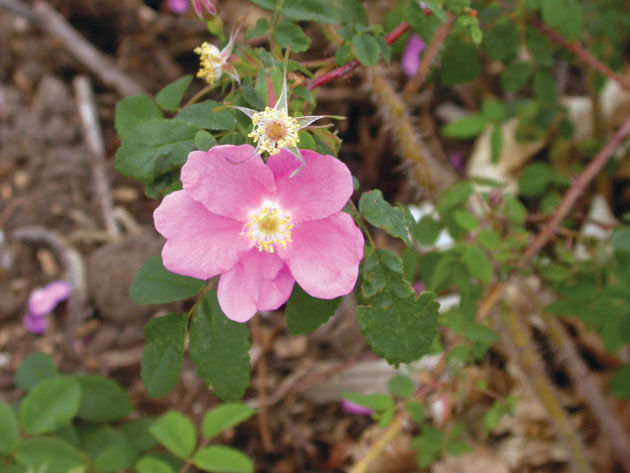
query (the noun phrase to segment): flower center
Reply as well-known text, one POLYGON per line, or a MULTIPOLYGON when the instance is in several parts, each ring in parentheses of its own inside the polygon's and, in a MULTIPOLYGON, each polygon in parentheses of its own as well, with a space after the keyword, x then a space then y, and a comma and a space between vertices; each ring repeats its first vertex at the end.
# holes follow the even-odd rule
POLYGON ((274 203, 265 203, 263 206, 251 214, 244 226, 242 233, 250 239, 251 247, 256 246, 261 251, 273 253, 275 243, 285 249, 288 241, 291 242, 291 231, 292 227, 290 215, 286 211, 279 209, 274 203))
POLYGON ((194 52, 200 56, 200 68, 197 74, 198 78, 204 79, 211 85, 221 77, 224 64, 224 60, 219 49, 215 46, 205 42, 199 47, 195 48, 194 52))
POLYGON ((278 153, 282 148, 297 146, 299 140, 298 135, 299 125, 296 119, 288 116, 284 110, 278 110, 266 107, 264 111, 255 113, 252 118, 253 130, 248 136, 254 138, 254 142, 259 142, 259 150, 268 152, 271 155, 278 153))

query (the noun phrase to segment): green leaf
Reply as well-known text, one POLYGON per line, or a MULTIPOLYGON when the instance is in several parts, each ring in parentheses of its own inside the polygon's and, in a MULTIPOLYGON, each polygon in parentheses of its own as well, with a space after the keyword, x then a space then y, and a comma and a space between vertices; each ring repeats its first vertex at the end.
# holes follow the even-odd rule
POLYGON ((218 304, 216 292, 211 291, 203 298, 198 311, 193 318, 190 328, 190 344, 189 349, 190 357, 195 365, 198 373, 206 385, 212 385, 217 396, 224 401, 235 401, 242 397, 249 384, 249 374, 250 368, 248 351, 250 347, 249 334, 246 325, 229 320, 223 313, 218 304))
POLYGON ((281 24, 276 27, 273 33, 273 37, 283 49, 286 49, 290 44, 292 52, 303 52, 307 50, 311 43, 311 39, 306 36, 301 28, 297 24, 287 22, 281 24))
POLYGON ((10 455, 18 445, 20 438, 20 433, 16 418, 13 410, 7 403, 0 401, 0 455, 10 455))
POLYGON ((157 442, 150 432, 150 428, 156 420, 152 418, 139 418, 121 425, 120 433, 126 438, 127 442, 133 446, 137 451, 146 451, 155 446, 157 442))
POLYGON ((362 64, 368 66, 374 66, 378 60, 380 52, 379 46, 375 38, 368 34, 358 33, 353 36, 352 40, 352 44, 357 57, 362 64))
POLYGON ((414 400, 409 400, 406 404, 406 409, 411 415, 413 421, 417 423, 422 423, 425 418, 424 407, 421 402, 414 400))
POLYGON ((194 140, 195 148, 201 151, 207 151, 218 143, 212 134, 205 130, 201 130, 195 134, 194 140))
POLYGON ((181 101, 193 78, 192 74, 188 74, 178 79, 161 89, 156 96, 156 103, 164 110, 173 112, 178 110, 181 101))
POLYGON ((167 303, 190 298, 198 293, 203 289, 205 282, 194 278, 178 275, 167 270, 163 265, 161 257, 157 256, 148 260, 138 272, 129 292, 130 297, 138 304, 142 305, 167 303))
POLYGON ((617 252, 621 252, 625 253, 630 252, 630 227, 626 226, 620 226, 615 229, 611 238, 611 245, 617 252))
POLYGON ((78 417, 84 420, 99 423, 105 423, 114 422, 123 418, 129 414, 133 407, 130 399, 126 392, 119 384, 112 380, 98 375, 87 375, 76 378, 81 386, 81 399, 78 417))
POLYGON ((541 69, 536 72, 534 77, 533 90, 537 98, 538 98, 543 102, 550 104, 557 102, 559 94, 556 88, 556 82, 554 77, 550 71, 541 69))
POLYGON ((503 134, 502 129, 500 125, 494 125, 491 135, 491 162, 496 165, 499 161, 501 156, 503 145, 503 134))
POLYGON ((415 386, 413 382, 409 377, 402 375, 395 375, 388 383, 388 387, 391 392, 395 395, 403 398, 407 398, 413 395, 415 390, 415 386))
POLYGON ((506 414, 510 414, 514 409, 516 402, 516 397, 511 396, 504 400, 498 399, 489 410, 484 414, 482 422, 483 424, 485 434, 487 434, 495 428, 506 414))
POLYGON ((442 229, 441 224, 432 217, 428 215, 421 217, 416 227, 415 234, 416 239, 421 245, 429 246, 434 244, 442 229))
POLYGON ((458 440, 454 440, 447 443, 445 447, 446 454, 457 456, 461 456, 474 450, 468 443, 458 440))
POLYGON ((68 377, 58 377, 43 381, 37 386, 25 397, 20 406, 19 415, 20 424, 25 431, 30 434, 38 434, 52 432, 70 422, 79 411, 81 392, 80 386, 74 378, 68 377))
POLYGON ((567 14, 567 6, 565 0, 543 0, 542 7, 542 16, 545 23, 552 28, 556 28, 562 25, 565 19, 565 15, 567 14))
POLYGON ((207 439, 211 439, 220 433, 241 423, 257 413, 257 411, 242 403, 228 403, 215 408, 207 412, 203 420, 202 427, 203 436, 207 439))
POLYGON ((42 352, 34 352, 25 357, 19 367, 15 375, 15 382, 18 387, 25 391, 31 390, 44 380, 56 377, 58 373, 55 363, 51 356, 42 352))
POLYGON ((136 467, 136 471, 139 473, 176 473, 176 470, 167 462, 155 457, 151 455, 145 455, 137 462, 136 467))
POLYGON ((554 62, 553 53, 553 49, 548 39, 544 34, 533 27, 528 25, 526 28, 526 45, 534 60, 539 66, 553 66, 554 62))
POLYGON ((482 105, 482 114, 488 121, 495 122, 500 122, 504 120, 507 114, 507 110, 505 104, 498 100, 493 99, 489 100, 485 100, 482 105))
POLYGON ((488 122, 485 116, 481 114, 472 114, 446 124, 441 130, 442 135, 448 138, 456 138, 463 139, 472 138, 480 134, 485 128, 488 122))
POLYGON ((492 230, 486 229, 482 229, 477 235, 477 241, 483 246, 487 249, 491 251, 499 249, 501 240, 498 234, 492 230))
POLYGON ((411 447, 419 451, 418 460, 418 465, 422 468, 428 467, 436 459, 441 455, 444 438, 444 433, 427 424, 423 424, 421 435, 414 438, 411 442, 411 447))
POLYGON ((44 471, 47 473, 69 473, 71 470, 76 473, 88 471, 88 459, 78 450, 71 445, 64 441, 56 438, 46 437, 25 439, 19 446, 15 453, 15 459, 18 464, 24 467, 29 468, 37 472, 44 471))
POLYGON ((126 438, 110 426, 103 425, 86 424, 79 426, 77 435, 79 438, 81 448, 88 454, 91 459, 96 459, 101 452, 106 448, 113 445, 126 445, 126 438))
POLYGON ((492 279, 493 269, 488 257, 484 250, 477 245, 473 244, 466 246, 463 255, 463 260, 471 275, 486 283, 492 279))
POLYGON ((611 382, 610 389, 613 395, 619 398, 630 399, 630 364, 628 364, 616 371, 614 376, 611 382))
POLYGON ((194 426, 190 420, 184 415, 175 411, 168 411, 154 422, 150 429, 151 434, 170 452, 179 458, 186 459, 192 454, 196 444, 196 435, 194 426))
POLYGON ((303 290, 300 286, 296 284, 290 298, 287 303, 286 313, 288 321, 288 327, 290 335, 299 335, 308 333, 316 329, 328 321, 334 314, 339 306, 341 301, 340 297, 330 300, 319 299, 311 296, 303 290))
POLYGON ((437 205, 437 209, 441 212, 449 210, 467 201, 473 193, 473 188, 471 182, 463 181, 454 184, 443 193, 437 205))
POLYGON ((144 332, 146 342, 143 354, 141 376, 143 384, 152 397, 161 397, 169 393, 177 383, 183 362, 183 356, 186 333, 187 317, 183 314, 171 314, 150 321, 145 327, 144 332))
POLYGON ((135 463, 139 453, 129 445, 111 445, 102 450, 94 461, 94 470, 98 473, 116 473, 130 469, 135 463))
POLYGON ((393 407, 394 403, 393 399, 389 396, 385 394, 381 394, 377 393, 373 394, 363 394, 351 392, 343 392, 342 397, 354 403, 377 412, 383 412, 393 407))
POLYGON ((490 57, 495 60, 499 61, 503 61, 511 59, 516 56, 520 43, 520 39, 517 27, 515 22, 505 17, 500 20, 486 33, 483 44, 490 57))
POLYGON ((475 229, 479 226, 479 222, 477 218, 472 214, 468 211, 464 209, 456 209, 453 213, 453 217, 456 223, 467 231, 471 231, 475 229))
POLYGON ((504 70, 501 76, 501 85, 503 90, 507 92, 520 90, 527 84, 533 72, 533 68, 530 62, 521 61, 513 63, 504 70))
POLYGON ((252 29, 248 29, 245 33, 245 39, 247 40, 255 38, 262 36, 266 34, 270 26, 269 20, 266 18, 259 18, 256 23, 255 27, 252 29))
POLYGON ((583 6, 577 1, 571 1, 566 7, 564 20, 561 26, 561 31, 568 41, 575 41, 581 38, 584 30, 585 22, 585 18, 583 6))
POLYGON ((115 128, 117 133, 121 140, 123 139, 139 124, 150 120, 163 118, 162 113, 152 98, 145 95, 136 95, 124 98, 116 103, 115 110, 115 128))
POLYGON ((253 462, 245 455, 241 452, 232 448, 218 445, 215 445, 198 450, 193 459, 193 462, 196 467, 204 471, 220 473, 254 473, 254 468, 253 462))
POLYGON ((359 203, 359 210, 362 216, 371 224, 382 229, 392 236, 402 239, 407 245, 411 245, 412 241, 410 236, 415 230, 408 227, 404 212, 401 207, 392 207, 389 203, 385 201, 380 190, 374 190, 364 193, 361 197, 359 203))
POLYGON ((455 40, 448 41, 442 54, 442 62, 440 72, 441 81, 444 86, 450 86, 471 81, 477 78, 481 71, 481 65, 477 49, 475 45, 461 40, 455 40))
POLYGON ((188 154, 195 149, 194 138, 199 128, 181 120, 173 119, 155 119, 141 123, 134 128, 134 132, 125 137, 115 156, 115 166, 118 171, 125 176, 149 183, 157 177, 182 166, 186 161, 188 154))
POLYGON ((524 221, 527 213, 526 209, 522 203, 511 195, 504 195, 505 205, 504 209, 505 213, 510 219, 514 224, 522 224, 524 221))
POLYGON ((357 317, 363 334, 375 353, 384 358, 391 364, 408 363, 416 360, 429 351, 431 344, 436 333, 437 312, 439 304, 434 301, 436 294, 424 292, 418 297, 403 276, 402 262, 398 256, 388 251, 380 249, 372 249, 367 255, 362 265, 360 291, 362 305, 357 308, 357 317))
POLYGON ((302 21, 309 21, 335 24, 339 22, 339 17, 338 10, 331 4, 330 0, 285 0, 282 5, 281 12, 291 20, 302 21))
POLYGON ((215 110, 221 105, 211 100, 207 100, 202 102, 188 106, 176 115, 177 119, 187 122, 197 127, 206 129, 217 130, 232 130, 236 128, 237 124, 236 119, 230 110, 224 108, 217 111, 215 110))
POLYGON ((534 197, 542 195, 554 179, 555 174, 550 166, 544 163, 537 162, 527 166, 524 170, 519 180, 519 194, 524 197, 534 197))
POLYGON ((252 0, 252 2, 266 9, 273 10, 275 9, 277 4, 277 0, 252 0))

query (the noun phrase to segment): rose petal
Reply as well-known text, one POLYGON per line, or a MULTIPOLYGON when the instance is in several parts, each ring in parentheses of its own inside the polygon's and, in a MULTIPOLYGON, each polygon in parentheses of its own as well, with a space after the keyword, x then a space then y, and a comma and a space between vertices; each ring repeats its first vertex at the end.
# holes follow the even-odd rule
POLYGON ((48 327, 47 319, 43 316, 28 313, 23 320, 23 325, 27 331, 33 334, 40 335, 45 333, 48 327))
POLYGON ((359 264, 364 255, 364 241, 362 233, 356 226, 351 216, 343 212, 340 212, 324 219, 305 222, 294 225, 291 236, 292 240, 285 249, 278 249, 279 256, 286 261, 293 276, 302 288, 313 297, 329 299, 350 293, 356 282, 359 264))
POLYGON ((205 205, 207 209, 216 214, 238 220, 245 221, 250 213, 261 206, 264 201, 274 194, 275 188, 272 172, 263 162, 259 155, 253 155, 255 150, 251 145, 236 146, 232 145, 222 145, 211 148, 208 152, 196 151, 190 153, 187 161, 181 171, 181 179, 184 188, 193 199, 205 205))
POLYGON ((417 34, 412 34, 409 38, 402 55, 401 60, 401 65, 403 70, 408 77, 412 77, 415 76, 419 68, 420 62, 420 53, 425 49, 426 45, 421 36, 417 34))
POLYGON ((218 288, 218 301, 226 316, 232 320, 239 322, 246 322, 259 310, 275 310, 287 301, 291 293, 294 284, 294 280, 284 262, 274 253, 268 253, 254 248, 244 255, 232 269, 221 276, 218 288))
POLYGON ((277 194, 276 201, 279 206, 290 213, 294 223, 325 218, 341 210, 348 201, 353 191, 353 183, 350 171, 342 162, 329 155, 322 155, 310 150, 300 150, 301 154, 305 161, 305 167, 291 179, 290 174, 301 164, 289 151, 283 150, 276 155, 271 156, 267 163, 273 172, 277 188, 277 194))
POLYGON ((243 224, 239 221, 211 213, 205 206, 191 198, 186 191, 176 191, 166 196, 154 213, 154 221, 157 231, 168 240, 162 251, 163 264, 169 270, 175 273, 204 280, 231 269, 250 246, 249 238, 241 234, 243 224))
POLYGON ((71 285, 65 281, 54 281, 42 288, 39 288, 33 291, 29 297, 28 306, 29 312, 34 315, 42 316, 50 312, 62 301, 68 298, 72 290, 71 285))

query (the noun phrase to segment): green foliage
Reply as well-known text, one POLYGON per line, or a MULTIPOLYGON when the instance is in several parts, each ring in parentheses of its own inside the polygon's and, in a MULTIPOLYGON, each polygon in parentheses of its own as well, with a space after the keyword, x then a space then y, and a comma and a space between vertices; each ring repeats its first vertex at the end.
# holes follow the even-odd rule
POLYGON ((514 21, 504 17, 495 24, 486 34, 483 45, 488 54, 492 59, 500 61, 506 61, 510 60, 516 56, 520 42, 520 39, 517 27, 514 21))
POLYGON ((127 416, 133 407, 131 401, 123 388, 117 383, 105 377, 96 375, 84 375, 76 378, 79 383, 81 390, 81 399, 78 417, 84 420, 99 423, 105 423, 117 421, 127 416))
POLYGON ((145 340, 145 347, 142 360, 142 368, 141 375, 142 381, 149 394, 155 397, 161 397, 167 394, 176 384, 181 370, 186 334, 187 317, 182 314, 172 314, 149 321, 144 330, 145 340))
POLYGON ((185 108, 176 115, 177 119, 187 122, 199 128, 222 131, 235 129, 237 125, 236 119, 233 113, 227 109, 221 109, 220 104, 211 100, 207 100, 202 102, 191 105, 185 108))
POLYGON ((490 409, 483 415, 483 422, 484 432, 486 435, 496 427, 504 416, 512 413, 515 407, 517 399, 515 396, 511 396, 504 400, 496 400, 490 409))
POLYGON ((18 424, 13 410, 7 403, 0 401, 0 455, 10 455, 18 445, 20 440, 18 424))
POLYGON ((613 395, 619 398, 630 399, 630 364, 628 364, 618 370, 617 370, 611 382, 610 389, 613 395))
POLYGON ((471 81, 477 78, 481 71, 481 65, 478 54, 477 47, 473 44, 460 39, 453 39, 446 42, 444 51, 442 53, 442 64, 440 72, 440 77, 441 81, 444 86, 450 86, 471 81))
POLYGON ((542 195, 553 181, 555 175, 550 166, 544 163, 537 162, 529 165, 525 168, 519 180, 519 194, 525 197, 534 197, 542 195))
POLYGON ((257 411, 242 403, 231 403, 229 404, 224 404, 207 412, 203 420, 202 427, 202 431, 204 438, 211 439, 220 433, 241 423, 255 415, 257 411))
POLYGON ((156 420, 151 426, 149 430, 159 443, 167 449, 171 453, 180 458, 185 459, 192 454, 196 444, 196 435, 194 426, 188 418, 179 412, 173 411, 169 411, 156 420))
POLYGON ((330 0, 285 0, 282 4, 281 12, 291 20, 300 21, 310 21, 335 24, 339 22, 339 13, 330 0))
POLYGON ((276 27, 273 33, 273 37, 283 48, 287 48, 290 44, 292 52, 304 52, 309 48, 311 41, 304 33, 300 27, 296 24, 287 22, 281 24, 276 27))
POLYGON ((205 285, 204 281, 189 277, 179 275, 172 273, 165 268, 159 255, 148 260, 139 271, 130 289, 129 295, 136 303, 141 305, 152 304, 159 304, 178 301, 179 300, 187 299, 199 293, 205 285))
POLYGON ((156 102, 163 110, 172 112, 178 110, 181 101, 193 78, 193 76, 189 74, 176 80, 159 91, 156 97, 156 102))
POLYGON ((99 454, 94 461, 94 470, 98 473, 115 473, 130 469, 135 463, 138 456, 138 452, 130 446, 122 444, 124 445, 112 445, 104 449, 99 454))
POLYGON ((435 294, 424 292, 418 297, 403 276, 402 262, 399 257, 388 251, 380 249, 370 249, 362 265, 360 288, 360 296, 362 304, 357 310, 357 316, 362 332, 375 353, 384 358, 391 364, 407 363, 417 360, 428 351, 436 332, 436 320, 439 304, 435 302, 435 294))
POLYGON ((316 329, 328 321, 335 313, 341 302, 341 297, 330 300, 318 299, 311 296, 304 291, 300 286, 296 284, 288 301, 286 311, 289 332, 293 335, 299 335, 308 333, 316 329))
POLYGON ((401 206, 393 207, 385 201, 380 190, 375 190, 362 194, 359 204, 359 211, 364 218, 373 225, 378 227, 395 237, 400 238, 409 245, 412 243, 411 236, 414 232, 415 223, 409 213, 409 211, 401 206))
POLYGON ((480 134, 485 128, 488 122, 486 118, 481 114, 472 114, 459 119, 458 119, 447 124, 441 129, 441 134, 448 138, 457 138, 461 139, 472 138, 480 134))
POLYGON ((81 395, 81 389, 79 384, 73 377, 56 377, 42 382, 29 392, 20 405, 19 414, 20 425, 29 434, 51 433, 69 423, 79 410, 81 395))
POLYGON ((25 357, 18 369, 15 376, 15 382, 18 387, 25 391, 31 390, 41 382, 47 379, 58 376, 58 372, 53 359, 48 354, 41 352, 34 352, 25 357))
POLYGON ((367 66, 374 66, 378 60, 380 53, 379 45, 374 37, 368 34, 358 33, 352 37, 352 45, 357 57, 361 63, 367 66))
POLYGON ((229 447, 215 445, 198 450, 194 457, 193 462, 195 466, 204 471, 216 473, 253 473, 254 469, 254 465, 249 458, 239 451, 229 447))
POLYGON ((15 453, 15 460, 17 464, 25 468, 31 468, 36 471, 40 471, 43 467, 47 473, 67 473, 72 470, 86 472, 88 469, 88 460, 86 456, 76 448, 64 441, 53 437, 38 437, 24 440, 19 446, 15 453))
POLYGON ((211 291, 203 299, 190 325, 190 344, 189 349, 190 357, 194 363, 198 373, 206 385, 211 385, 218 397, 224 401, 234 401, 242 397, 249 384, 249 358, 248 351, 250 347, 249 334, 246 326, 228 319, 222 312, 218 303, 216 292, 211 291))
POLYGON ((162 113, 153 99, 145 95, 135 95, 123 99, 118 102, 115 107, 115 128, 119 137, 123 139, 129 135, 135 127, 141 123, 154 119, 159 119, 163 118, 162 113))
POLYGON ((528 82, 532 76, 533 70, 531 63, 522 61, 518 61, 511 64, 505 69, 501 76, 501 86, 505 92, 513 92, 522 89, 528 82))
POLYGON ((395 375, 388 383, 388 387, 391 392, 395 395, 403 398, 407 398, 412 396, 415 390, 415 386, 412 380, 406 376, 402 375, 395 375))

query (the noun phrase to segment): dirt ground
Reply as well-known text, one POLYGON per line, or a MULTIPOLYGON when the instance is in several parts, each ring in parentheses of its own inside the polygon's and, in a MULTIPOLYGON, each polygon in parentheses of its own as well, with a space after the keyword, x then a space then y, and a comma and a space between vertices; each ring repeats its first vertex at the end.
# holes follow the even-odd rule
MULTIPOLYGON (((75 373, 95 372, 111 376, 124 385, 140 413, 157 415, 172 407, 199 416, 218 401, 200 380, 187 360, 178 387, 164 399, 150 399, 139 380, 144 324, 155 314, 187 306, 178 303, 169 308, 139 307, 128 298, 128 289, 138 269, 150 257, 159 254, 162 242, 153 228, 151 214, 158 202, 145 197, 142 187, 115 172, 112 159, 119 142, 113 127, 114 105, 121 95, 74 57, 60 39, 43 31, 38 23, 0 7, 0 282, 0 398, 14 402, 21 394, 13 382, 13 373, 27 354, 38 349, 52 354, 64 371, 75 373), (85 142, 74 80, 81 74, 92 82, 105 146, 106 166, 116 215, 125 231, 118 237, 105 231, 93 182, 93 159, 85 142), (49 320, 51 327, 42 337, 28 333, 21 324, 30 292, 48 282, 69 277, 83 280, 84 290, 77 298, 57 308, 49 320)), ((247 422, 225 440, 252 456, 259 472, 341 471, 357 461, 372 442, 377 431, 368 418, 344 413, 340 410, 340 392, 346 390, 361 392, 383 388, 394 371, 370 352, 354 319, 355 299, 347 295, 336 318, 309 336, 289 337, 282 311, 255 318, 252 324, 252 384, 244 400, 263 409, 265 414, 247 422)), ((160 0, 55 0, 50 2, 83 36, 152 95, 169 82, 197 68, 193 47, 208 39, 205 27, 191 16, 176 16, 168 12, 160 0)), ((481 416, 493 400, 474 397, 470 392, 462 393, 455 408, 468 425, 467 439, 474 447, 473 454, 441 460, 430 470, 436 473, 472 472, 568 472, 567 452, 557 440, 547 414, 500 352, 492 352, 482 364, 468 370, 469 380, 490 379, 492 389, 502 396, 515 393, 520 399, 516 412, 486 439, 481 432, 481 416)), ((344 143, 340 155, 365 189, 379 187, 389 199, 410 203, 417 197, 387 128, 381 126, 359 72, 346 80, 336 82, 318 92, 319 112, 349 117, 338 124, 344 143)), ((611 456, 590 416, 560 370, 553 368, 561 402, 570 410, 601 472, 614 471, 611 456)), ((407 428, 393 443, 372 470, 387 473, 415 471, 415 454, 407 444, 413 432, 407 428)), ((598 377, 607 378, 615 366, 593 342, 598 377)), ((226 2, 223 17, 226 25, 244 11, 240 1, 226 2)), ((630 425, 630 404, 617 403, 618 410, 630 425)), ((429 97, 422 93, 414 107, 420 111, 429 97)), ((378 22, 380 2, 374 1, 371 13, 378 22)), ((253 8, 247 21, 253 24, 260 13, 253 8)), ((395 65, 390 73, 395 82, 402 75, 395 65)), ((196 80, 190 94, 203 86, 196 80)), ((448 152, 464 151, 451 144, 448 152)), ((426 123, 422 110, 418 120, 426 123)))

